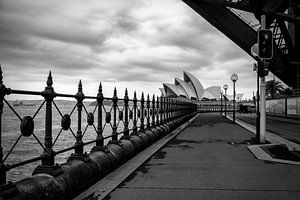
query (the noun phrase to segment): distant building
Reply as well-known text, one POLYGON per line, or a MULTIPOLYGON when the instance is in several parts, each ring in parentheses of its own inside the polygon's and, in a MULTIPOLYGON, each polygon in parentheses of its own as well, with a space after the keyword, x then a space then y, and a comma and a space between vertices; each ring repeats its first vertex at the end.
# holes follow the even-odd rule
MULTIPOLYGON (((242 101, 242 98, 244 94, 238 93, 237 95, 236 93, 235 101, 238 102, 242 101)), ((228 100, 231 100, 229 101, 233 100, 233 95, 226 95, 228 100)))
POLYGON ((169 97, 182 97, 193 100, 218 100, 220 99, 220 95, 221 87, 219 86, 212 86, 205 89, 203 87, 199 80, 193 75, 191 73, 183 71, 183 80, 176 78, 174 84, 168 83, 163 83, 163 88, 159 88, 162 94, 162 96, 169 97))

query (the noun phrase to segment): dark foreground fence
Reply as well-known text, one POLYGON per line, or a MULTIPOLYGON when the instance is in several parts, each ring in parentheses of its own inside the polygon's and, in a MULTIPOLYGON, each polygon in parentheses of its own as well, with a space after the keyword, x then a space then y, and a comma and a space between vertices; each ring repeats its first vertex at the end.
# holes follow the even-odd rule
POLYGON ((142 150, 170 132, 196 114, 197 106, 190 102, 173 99, 152 96, 151 101, 149 95, 145 98, 144 93, 139 100, 134 92, 134 99, 130 99, 126 88, 124 98, 118 98, 116 88, 111 99, 103 96, 101 82, 96 96, 84 96, 82 82, 79 81, 77 94, 64 94, 55 92, 50 71, 44 91, 32 91, 7 88, 3 83, 2 69, 0 65, 0 190, 0 199, 70 199, 113 170, 142 150), (12 164, 7 162, 9 157, 13 155, 15 148, 20 142, 22 138, 33 138, 39 146, 42 153, 33 158, 23 160, 12 164), (21 115, 6 97, 13 94, 22 95, 30 95, 43 98, 33 115, 21 115), (3 149, 4 142, 2 128, 3 119, 7 117, 3 111, 4 105, 14 114, 19 121, 11 124, 19 126, 17 139, 12 142, 9 149, 3 149), (33 171, 32 176, 13 182, 7 182, 7 174, 10 170, 37 162, 41 162, 33 171), (54 146, 61 138, 62 133, 67 131, 71 134, 74 142, 71 146, 64 145, 62 149, 54 150, 54 146), (76 103, 69 112, 62 110, 56 101, 58 97, 66 99, 70 98, 76 103), (43 139, 36 133, 37 121, 36 116, 44 113, 43 139), (65 163, 59 164, 55 161, 58 155, 69 151, 73 151, 65 163), (57 135, 53 135, 54 125, 54 110, 58 113, 60 124, 57 135), (83 140, 87 132, 94 132, 94 138, 88 141, 83 140), (89 154, 84 152, 86 145, 93 145, 89 154), (86 105, 87 100, 92 101, 92 112, 86 105), (104 135, 104 128, 108 134, 104 135), (72 122, 77 124, 71 127, 72 122))

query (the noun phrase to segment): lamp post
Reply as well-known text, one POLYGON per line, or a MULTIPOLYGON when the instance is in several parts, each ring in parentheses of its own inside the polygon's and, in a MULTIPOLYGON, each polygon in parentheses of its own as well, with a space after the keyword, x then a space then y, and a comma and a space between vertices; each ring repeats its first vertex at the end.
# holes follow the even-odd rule
POLYGON ((227 110, 227 99, 226 94, 228 87, 228 86, 226 83, 223 87, 225 91, 225 97, 224 95, 225 103, 225 112, 224 110, 225 114, 225 118, 226 118, 227 110))
POLYGON ((223 110, 222 106, 223 108, 222 101, 223 95, 223 91, 221 89, 220 93, 221 97, 221 109, 220 107, 221 114, 222 116, 223 110))
POLYGON ((233 81, 233 121, 235 124, 235 83, 238 79, 238 75, 235 73, 234 72, 231 76, 231 80, 233 81))

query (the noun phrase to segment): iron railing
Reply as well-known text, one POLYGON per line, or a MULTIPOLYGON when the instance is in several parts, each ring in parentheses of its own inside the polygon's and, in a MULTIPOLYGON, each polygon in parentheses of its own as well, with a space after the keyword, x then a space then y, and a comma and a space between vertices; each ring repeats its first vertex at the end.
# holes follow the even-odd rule
MULTIPOLYGON (((211 103, 209 104, 205 104, 201 103, 197 105, 197 108, 198 112, 206 112, 204 113, 211 112, 225 112, 225 106, 224 102, 223 104, 216 103, 216 104, 211 103)), ((237 105, 234 107, 232 103, 231 101, 231 103, 227 103, 226 106, 226 112, 240 111, 239 110, 239 106, 237 105)))
POLYGON ((19 90, 8 88, 3 84, 2 70, 0 65, 0 186, 7 182, 7 173, 12 169, 32 163, 37 161, 41 161, 40 165, 34 170, 33 174, 40 173, 46 173, 54 175, 60 170, 55 159, 58 155, 73 150, 75 150, 67 160, 78 159, 85 160, 88 156, 84 151, 86 145, 94 145, 91 151, 93 151, 105 148, 106 143, 117 143, 120 137, 128 137, 133 134, 137 134, 138 130, 141 131, 155 127, 166 123, 169 121, 185 115, 195 110, 195 104, 187 101, 152 96, 152 101, 149 94, 145 99, 144 93, 141 94, 141 98, 137 100, 137 95, 135 91, 133 99, 130 99, 126 88, 124 98, 118 98, 116 87, 114 90, 112 98, 103 97, 102 87, 101 82, 96 96, 88 96, 84 95, 82 82, 79 81, 77 94, 65 94, 55 92, 52 79, 51 70, 48 76, 45 89, 42 91, 37 91, 19 90), (13 154, 16 147, 20 142, 22 138, 31 138, 37 142, 42 152, 40 155, 13 163, 8 163, 8 158, 13 154), (33 115, 24 115, 23 117, 7 98, 7 97, 13 94, 22 95, 28 95, 43 98, 33 115), (10 149, 3 149, 3 144, 7 142, 3 139, 2 122, 6 117, 3 111, 5 105, 18 119, 20 124, 13 122, 14 127, 20 125, 17 138, 11 145, 10 149), (54 148, 56 144, 61 138, 63 132, 69 132, 74 139, 73 145, 56 150, 54 148), (57 98, 71 99, 76 101, 70 112, 61 109, 60 105, 56 102, 57 98), (38 134, 36 129, 37 125, 41 126, 41 123, 35 123, 37 115, 44 114, 44 119, 45 123, 42 127, 42 134, 38 134), (53 123, 58 121, 52 112, 57 112, 60 118, 60 123, 58 127, 53 127, 53 123), (93 139, 86 141, 83 140, 88 132, 94 133, 93 139), (93 101, 94 105, 88 107, 86 104, 88 100, 93 101), (74 120, 76 122, 77 128, 71 125, 74 120), (56 129, 58 134, 52 134, 56 129), (89 107, 93 107, 90 112, 89 107), (107 134, 103 134, 105 129, 107 134), (75 115, 77 109, 77 117, 75 115))

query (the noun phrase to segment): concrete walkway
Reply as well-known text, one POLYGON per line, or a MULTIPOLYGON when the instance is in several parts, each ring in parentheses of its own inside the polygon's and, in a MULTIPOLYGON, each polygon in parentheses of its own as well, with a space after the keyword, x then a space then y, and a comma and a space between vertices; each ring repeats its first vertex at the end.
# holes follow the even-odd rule
POLYGON ((218 113, 201 114, 201 115, 185 129, 140 167, 110 194, 104 199, 178 199, 182 200, 195 199, 251 199, 255 200, 260 199, 300 199, 300 166, 283 164, 257 160, 247 148, 246 145, 254 135, 245 129, 233 123, 223 117, 218 113))
MULTIPOLYGON (((291 141, 300 145, 300 119, 296 119, 286 118, 281 117, 267 116, 266 121, 266 127, 267 131, 269 131, 279 136, 291 141)), ((236 113, 236 118, 241 120, 244 121, 249 124, 254 125, 256 124, 256 114, 242 114, 236 113)), ((233 116, 230 113, 229 116, 233 116)))

